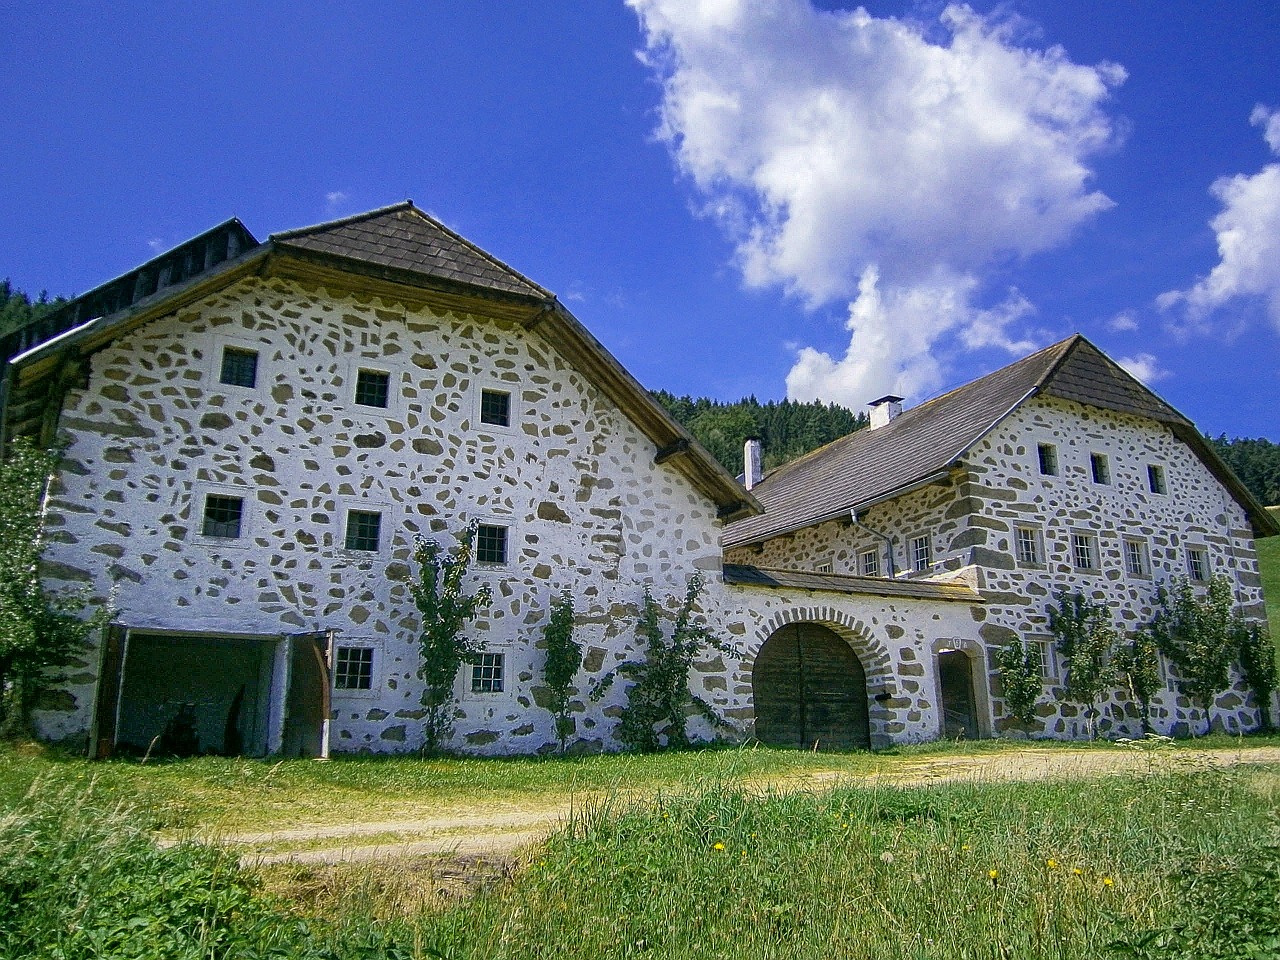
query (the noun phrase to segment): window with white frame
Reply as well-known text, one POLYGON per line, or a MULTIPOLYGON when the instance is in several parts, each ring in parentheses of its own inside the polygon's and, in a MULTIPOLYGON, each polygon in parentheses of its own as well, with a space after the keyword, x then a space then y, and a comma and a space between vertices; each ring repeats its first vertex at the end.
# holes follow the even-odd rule
POLYGON ((480 653, 478 659, 471 667, 471 693, 500 693, 504 691, 505 679, 505 653, 480 653))
POLYGON ((875 549, 862 551, 859 555, 859 571, 862 576, 869 577, 877 577, 881 575, 880 556, 879 550, 875 549))
POLYGON ((232 540, 242 538, 245 515, 245 502, 243 497, 214 493, 207 493, 204 499, 201 527, 201 535, 207 538, 232 540))
POLYGON ((822 574, 829 574, 833 573, 833 565, 831 561, 827 561, 816 564, 816 572, 822 574))
POLYGON ((256 350, 229 345, 223 347, 219 368, 219 383, 226 385, 254 389, 257 384, 257 373, 259 354, 256 350))
POLYGON ((1188 575, 1192 581, 1201 582, 1207 582, 1209 578, 1209 567, 1207 551, 1204 547, 1189 547, 1186 552, 1188 575))
POLYGON ((359 368, 356 374, 353 400, 357 405, 386 409, 390 403, 390 373, 382 370, 359 368))
POLYGON ((1167 494, 1167 489, 1164 466, 1155 464, 1150 464, 1147 468, 1149 490, 1153 493, 1160 494, 1167 494))
POLYGON ((1052 681, 1058 679, 1057 667, 1056 646, 1053 638, 1037 638, 1030 641, 1036 645, 1039 655, 1041 680, 1052 681))
POLYGON ((1151 567, 1148 541, 1136 538, 1124 538, 1124 550, 1126 571, 1131 577, 1146 578, 1151 578, 1151 567))
POLYGON ((374 651, 371 647, 340 645, 335 648, 333 675, 334 690, 342 691, 371 691, 374 685, 374 651))
POLYGON ((1039 470, 1042 476, 1057 476, 1059 472, 1057 449, 1054 444, 1042 443, 1037 446, 1039 470))
POLYGON ((1099 453, 1090 453, 1090 464, 1093 483, 1101 485, 1111 484, 1111 478, 1108 455, 1099 453))
POLYGON ((1083 532, 1072 532, 1071 537, 1072 561, 1075 570, 1086 572, 1095 572, 1099 570, 1099 563, 1098 542, 1095 534, 1083 532))
POLYGON ((917 572, 923 572, 928 570, 932 564, 932 550, 931 539, 927 534, 910 539, 910 552, 913 570, 917 572))
POLYGON ((1015 550, 1017 562, 1021 565, 1028 566, 1039 566, 1044 564, 1044 555, 1041 530, 1037 527, 1026 525, 1015 526, 1015 550))
POLYGON ((475 541, 475 558, 478 563, 489 564, 505 564, 508 559, 508 528, 502 525, 487 523, 477 525, 475 541))
POLYGON ((359 509, 349 509, 346 516, 346 527, 344 537, 344 546, 347 551, 376 552, 380 549, 382 513, 378 511, 359 509))
POLYGON ((509 427, 511 423, 511 392, 495 389, 483 389, 480 396, 479 413, 479 419, 482 424, 501 427, 509 427))

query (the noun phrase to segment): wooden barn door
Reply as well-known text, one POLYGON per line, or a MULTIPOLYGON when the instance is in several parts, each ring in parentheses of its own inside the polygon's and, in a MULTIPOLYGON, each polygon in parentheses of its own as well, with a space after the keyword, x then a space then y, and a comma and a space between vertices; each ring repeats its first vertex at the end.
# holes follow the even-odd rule
POLYGON ((763 743, 807 749, 869 749, 871 744, 865 675, 859 660, 844 640, 827 628, 810 622, 782 627, 765 641, 757 655, 752 676, 757 738, 763 743))

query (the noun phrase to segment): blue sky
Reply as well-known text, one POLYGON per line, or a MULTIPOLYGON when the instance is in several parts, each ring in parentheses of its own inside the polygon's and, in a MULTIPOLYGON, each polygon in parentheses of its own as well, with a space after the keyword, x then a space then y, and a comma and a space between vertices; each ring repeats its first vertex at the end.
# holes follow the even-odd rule
POLYGON ((200 4, 175 10, 131 4, 9 4, 0 9, 0 110, 8 134, 0 158, 0 273, 25 290, 77 294, 232 215, 259 236, 408 198, 554 291, 646 386, 725 399, 817 396, 857 405, 891 390, 917 402, 1078 330, 1126 364, 1209 434, 1280 437, 1280 114, 1280 3, 1126 0, 1122 3, 869 3, 860 9, 807 0, 501 0, 435 0, 429 3, 200 4))

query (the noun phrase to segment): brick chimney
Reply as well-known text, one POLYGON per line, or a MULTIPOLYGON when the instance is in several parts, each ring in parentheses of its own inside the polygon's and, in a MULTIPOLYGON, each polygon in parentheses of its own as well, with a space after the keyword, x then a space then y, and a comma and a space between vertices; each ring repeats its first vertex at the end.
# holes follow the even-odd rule
POLYGON ((762 480, 762 445, 758 438, 751 437, 745 441, 743 459, 744 469, 743 474, 744 478, 743 482, 746 489, 750 490, 762 480))
POLYGON ((902 404, 903 398, 893 395, 886 395, 869 403, 870 411, 870 427, 874 429, 888 425, 902 413, 902 404))

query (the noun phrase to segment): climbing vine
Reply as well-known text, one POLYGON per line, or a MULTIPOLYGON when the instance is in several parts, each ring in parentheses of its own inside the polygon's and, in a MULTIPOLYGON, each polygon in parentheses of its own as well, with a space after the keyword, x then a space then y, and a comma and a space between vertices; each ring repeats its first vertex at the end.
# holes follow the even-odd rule
POLYGON ((549 690, 549 708, 555 719, 555 729, 561 754, 565 752, 568 737, 574 733, 575 725, 569 710, 570 699, 574 691, 573 680, 582 664, 582 647, 574 638, 574 606, 572 594, 566 589, 553 602, 549 618, 543 632, 545 645, 544 679, 549 690))
POLYGON ((419 646, 421 655, 418 675, 424 684, 421 702, 424 708, 424 752, 437 754, 451 732, 455 679, 462 662, 474 662, 479 652, 479 646, 463 634, 463 627, 492 601, 489 586, 483 585, 468 594, 463 581, 473 559, 474 528, 469 528, 458 537, 453 551, 445 552, 436 541, 420 539, 415 546, 414 559, 419 569, 418 579, 410 584, 410 590, 420 614, 419 646))
POLYGON ((732 654, 734 649, 713 635, 703 619, 695 613, 704 583, 700 575, 694 574, 689 580, 685 595, 673 618, 669 633, 664 629, 662 608, 646 586, 638 629, 644 652, 644 660, 625 663, 604 677, 592 692, 592 698, 598 700, 619 675, 629 681, 626 704, 623 708, 617 732, 618 739, 626 748, 641 752, 654 752, 664 748, 678 748, 690 745, 685 723, 690 707, 716 726, 724 723, 712 706, 689 691, 689 679, 696 656, 709 650, 732 654))
POLYGON ((1007 712, 1026 726, 1034 720, 1036 705, 1043 690, 1040 655, 1036 645, 1015 637, 997 652, 996 659, 1007 712))
POLYGON ((1048 612, 1050 628, 1065 664, 1067 675, 1065 687, 1066 699, 1084 706, 1091 738, 1096 740, 1098 733, 1098 702, 1112 682, 1111 658, 1119 638, 1107 606, 1090 601, 1079 591, 1069 593, 1062 591, 1057 594, 1056 606, 1050 606, 1048 612))

